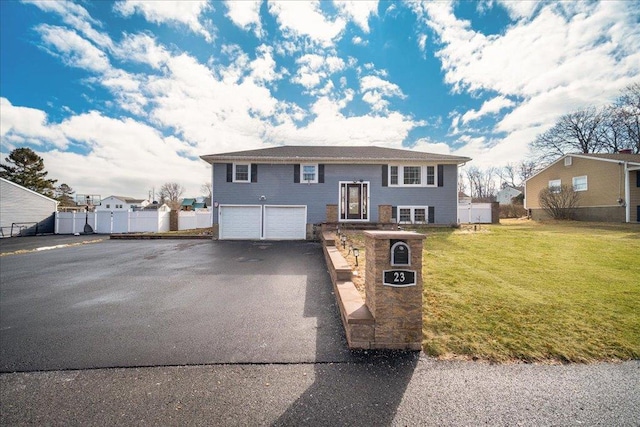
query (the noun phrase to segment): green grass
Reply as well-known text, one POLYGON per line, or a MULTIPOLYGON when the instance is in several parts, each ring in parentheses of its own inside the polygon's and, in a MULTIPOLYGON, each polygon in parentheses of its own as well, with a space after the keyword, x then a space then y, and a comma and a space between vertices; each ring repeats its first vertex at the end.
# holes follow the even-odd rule
POLYGON ((476 358, 499 362, 516 360, 531 361, 586 362, 601 360, 640 359, 640 228, 636 225, 567 222, 541 223, 530 221, 510 221, 500 225, 484 226, 478 231, 443 229, 426 229, 423 260, 424 292, 424 351, 434 356, 476 358))

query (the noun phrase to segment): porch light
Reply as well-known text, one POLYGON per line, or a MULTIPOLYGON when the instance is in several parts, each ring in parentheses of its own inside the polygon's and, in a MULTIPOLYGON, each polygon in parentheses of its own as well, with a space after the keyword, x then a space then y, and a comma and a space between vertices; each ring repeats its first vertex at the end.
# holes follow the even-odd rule
POLYGON ((346 247, 346 241, 347 239, 345 235, 344 234, 341 236, 341 240, 343 247, 344 250, 346 247))
POLYGON ((355 259, 355 263, 356 267, 358 266, 358 262, 359 250, 358 248, 353 248, 353 252, 355 259))

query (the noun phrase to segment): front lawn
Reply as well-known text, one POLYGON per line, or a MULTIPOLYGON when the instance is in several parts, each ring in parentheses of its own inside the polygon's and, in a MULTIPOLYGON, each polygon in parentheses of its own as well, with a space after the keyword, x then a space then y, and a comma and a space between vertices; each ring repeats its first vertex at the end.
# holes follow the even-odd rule
POLYGON ((614 224, 567 222, 544 223, 514 220, 491 226, 483 225, 476 232, 472 228, 418 230, 427 234, 423 255, 424 297, 424 349, 426 353, 445 358, 454 357, 477 358, 501 362, 514 360, 535 361, 584 362, 603 360, 640 358, 640 226, 632 224, 614 224))

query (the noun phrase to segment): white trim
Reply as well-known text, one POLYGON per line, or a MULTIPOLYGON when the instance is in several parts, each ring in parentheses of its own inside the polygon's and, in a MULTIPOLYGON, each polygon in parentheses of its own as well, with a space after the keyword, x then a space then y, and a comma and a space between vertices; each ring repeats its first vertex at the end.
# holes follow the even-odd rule
POLYGON ((319 182, 319 165, 316 163, 303 163, 301 164, 300 165, 300 174, 299 179, 301 184, 314 184, 319 182), (304 167, 307 166, 311 166, 315 168, 314 176, 315 176, 314 180, 305 180, 304 177, 304 167))
POLYGON ((232 182, 237 183, 251 183, 251 163, 243 163, 239 162, 237 163, 233 163, 232 172, 232 182), (237 180, 236 177, 236 167, 238 166, 247 166, 247 173, 248 179, 246 180, 237 180))
POLYGON ((370 222, 370 198, 371 186, 370 181, 339 181, 338 192, 338 198, 339 202, 338 207, 338 222, 370 222), (342 191, 342 184, 360 184, 362 189, 362 185, 367 184, 366 204, 367 210, 366 214, 367 218, 365 219, 342 219, 341 214, 343 206, 342 191))
POLYGON ((390 187, 438 187, 438 164, 428 163, 430 164, 408 163, 410 162, 402 163, 394 163, 396 162, 387 164, 387 185, 390 187), (407 167, 416 167, 420 168, 420 183, 416 184, 404 184, 404 169, 407 167), (397 175, 398 183, 396 184, 391 183, 391 167, 396 167, 398 171, 397 175), (428 172, 428 168, 433 168, 433 184, 427 184, 428 172))
POLYGON ((572 177, 572 186, 575 192, 576 191, 577 192, 588 191, 588 179, 587 175, 582 175, 580 176, 572 177), (577 179, 581 179, 584 178, 585 184, 585 188, 583 189, 577 189, 576 186, 576 181, 577 179))
POLYGON ((429 206, 423 205, 417 205, 411 206, 403 205, 399 205, 396 209, 396 220, 398 224, 429 224, 429 206), (415 209, 425 209, 425 222, 417 222, 415 219, 415 209), (402 221, 400 219, 400 209, 410 209, 410 215, 411 219, 410 222, 402 221))

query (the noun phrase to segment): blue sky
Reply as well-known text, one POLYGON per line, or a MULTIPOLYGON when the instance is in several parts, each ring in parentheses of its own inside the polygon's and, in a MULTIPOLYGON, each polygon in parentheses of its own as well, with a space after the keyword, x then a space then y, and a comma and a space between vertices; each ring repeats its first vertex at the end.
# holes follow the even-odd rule
POLYGON ((0 129, 2 158, 16 147, 29 146, 43 157, 50 176, 66 183, 80 193, 142 197, 165 182, 176 181, 187 187, 186 197, 200 195, 200 186, 209 179, 209 167, 198 155, 280 145, 375 145, 468 156, 481 168, 518 162, 528 155, 527 144, 565 113, 591 105, 600 106, 612 102, 622 88, 640 79, 640 1, 541 2, 526 1, 420 2, 184 1, 119 1, 36 2, 0 1, 0 129))

